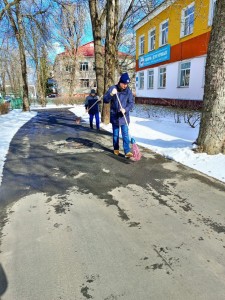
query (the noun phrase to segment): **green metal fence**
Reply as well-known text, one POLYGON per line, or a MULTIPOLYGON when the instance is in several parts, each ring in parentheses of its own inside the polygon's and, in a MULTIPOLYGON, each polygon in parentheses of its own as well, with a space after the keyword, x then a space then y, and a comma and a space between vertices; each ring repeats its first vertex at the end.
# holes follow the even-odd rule
POLYGON ((14 109, 21 109, 23 105, 23 103, 22 98, 18 98, 20 97, 16 98, 15 98, 11 100, 11 108, 14 109))

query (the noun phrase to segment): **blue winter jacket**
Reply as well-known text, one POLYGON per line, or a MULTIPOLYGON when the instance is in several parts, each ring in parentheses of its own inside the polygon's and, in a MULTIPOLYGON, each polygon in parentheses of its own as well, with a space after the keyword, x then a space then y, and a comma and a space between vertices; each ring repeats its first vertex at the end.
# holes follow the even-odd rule
POLYGON ((118 92, 118 96, 120 100, 122 106, 125 110, 125 116, 129 125, 130 121, 129 111, 132 109, 134 104, 133 95, 129 87, 128 87, 124 90, 120 90, 119 85, 120 84, 113 86, 110 87, 106 93, 103 98, 103 102, 106 103, 110 103, 110 123, 121 126, 122 125, 126 125, 126 123, 125 119, 123 115, 120 111, 120 106, 116 95, 111 96, 110 93, 112 92, 113 88, 116 88, 118 92))
POLYGON ((95 102, 99 100, 99 97, 97 96, 92 96, 90 95, 86 97, 85 104, 85 108, 90 110, 88 112, 88 113, 93 115, 97 113, 99 113, 99 102, 95 102))

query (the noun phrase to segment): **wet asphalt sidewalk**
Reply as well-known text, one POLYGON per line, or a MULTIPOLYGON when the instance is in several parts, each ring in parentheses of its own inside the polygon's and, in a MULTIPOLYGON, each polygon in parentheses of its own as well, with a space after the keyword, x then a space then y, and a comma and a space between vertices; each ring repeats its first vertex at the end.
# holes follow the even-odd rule
POLYGON ((5 300, 44 299, 90 299, 105 300, 124 299, 128 300, 169 299, 225 299, 225 185, 222 183, 153 153, 142 148, 143 158, 138 163, 113 154, 111 134, 102 130, 91 130, 86 123, 75 125, 75 116, 67 110, 53 110, 41 111, 18 131, 12 140, 3 171, 3 178, 0 190, 0 298, 5 300))

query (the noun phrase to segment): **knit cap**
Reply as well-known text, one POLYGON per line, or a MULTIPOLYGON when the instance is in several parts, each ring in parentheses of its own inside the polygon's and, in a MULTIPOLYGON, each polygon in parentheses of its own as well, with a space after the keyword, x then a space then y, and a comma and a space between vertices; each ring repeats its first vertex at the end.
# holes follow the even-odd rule
POLYGON ((119 82, 125 84, 126 84, 130 83, 130 79, 128 73, 123 73, 120 78, 119 82))

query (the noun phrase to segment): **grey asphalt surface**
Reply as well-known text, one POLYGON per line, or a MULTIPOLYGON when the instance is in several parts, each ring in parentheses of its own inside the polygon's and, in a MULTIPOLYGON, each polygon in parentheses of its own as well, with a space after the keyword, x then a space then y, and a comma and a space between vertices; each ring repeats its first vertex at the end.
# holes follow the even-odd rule
POLYGON ((138 162, 115 156, 112 151, 111 133, 101 131, 91 130, 86 123, 74 124, 75 116, 67 110, 55 110, 41 111, 18 131, 11 142, 3 172, 3 179, 0 191, 0 300, 54 300, 59 299, 70 300, 94 299, 103 300, 196 299, 225 299, 225 185, 222 183, 153 153, 146 149, 141 148, 143 158, 138 162))

